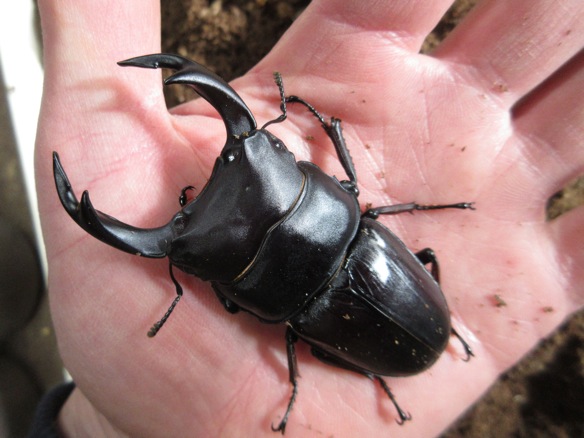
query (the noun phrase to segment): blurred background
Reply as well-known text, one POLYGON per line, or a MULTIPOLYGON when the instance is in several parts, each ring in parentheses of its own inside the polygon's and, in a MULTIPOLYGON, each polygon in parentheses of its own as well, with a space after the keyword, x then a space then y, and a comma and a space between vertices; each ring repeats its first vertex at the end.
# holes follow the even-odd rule
POLYGON ((44 283, 45 273, 42 244, 36 215, 32 155, 42 88, 41 56, 37 18, 34 2, 0 2, 0 120, 0 437, 26 437, 34 410, 42 394, 48 389, 64 379, 63 371, 50 321, 44 283))
MULTIPOLYGON (((0 3, 0 146, 0 437, 25 437, 35 407, 43 393, 65 378, 50 321, 44 279, 46 274, 36 208, 36 195, 34 190, 33 153, 36 124, 42 89, 40 34, 35 4, 32 0, 0 3)), ((447 437, 525 437, 529 436, 584 437, 584 312, 574 316, 527 357, 500 378, 486 395, 442 436, 447 437)), ((228 80, 243 74, 268 52, 287 28, 308 4, 309 0, 162 0, 162 51, 174 52, 201 62, 228 80)), ((429 37, 422 51, 428 52, 445 37, 474 5, 478 0, 457 0, 429 37)), ((547 214, 550 219, 584 202, 584 179, 580 178, 563 191, 550 195, 547 214)), ((188 99, 184 87, 172 87, 167 99, 170 106, 188 99)), ((495 296, 489 303, 495 312, 506 306, 504 296, 495 296)))

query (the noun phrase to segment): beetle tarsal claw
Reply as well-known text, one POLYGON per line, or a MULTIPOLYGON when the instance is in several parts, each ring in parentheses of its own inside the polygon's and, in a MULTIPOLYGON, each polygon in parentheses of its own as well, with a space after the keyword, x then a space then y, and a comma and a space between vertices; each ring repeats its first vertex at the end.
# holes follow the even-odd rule
POLYGON ((280 422, 277 427, 274 427, 273 422, 271 425, 272 431, 276 432, 280 431, 284 435, 289 416, 291 412, 295 400, 298 392, 298 387, 297 383, 293 383, 293 389, 291 398, 290 398, 288 406, 283 418, 280 422))
POLYGON ((452 327, 451 332, 459 341, 462 345, 465 352, 466 356, 463 360, 463 361, 467 362, 471 359, 470 358, 475 356, 473 351, 471 347, 457 331, 453 328, 452 327))

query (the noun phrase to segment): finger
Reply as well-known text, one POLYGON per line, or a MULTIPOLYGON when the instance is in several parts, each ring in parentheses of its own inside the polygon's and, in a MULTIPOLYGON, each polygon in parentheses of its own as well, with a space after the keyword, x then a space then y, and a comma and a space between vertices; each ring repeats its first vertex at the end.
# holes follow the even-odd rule
MULTIPOLYGON (((54 187, 51 162, 51 151, 58 150, 75 188, 90 189, 100 208, 113 215, 130 208, 134 216, 124 216, 130 222, 148 209, 140 200, 160 194, 164 176, 156 166, 159 162, 144 148, 160 144, 168 144, 170 123, 158 123, 166 114, 160 81, 159 73, 150 71, 141 74, 138 70, 121 68, 115 62, 140 53, 159 51, 159 3, 154 1, 128 1, 111 3, 66 1, 59 2, 40 0, 39 7, 43 32, 45 80, 36 147, 36 175, 41 215, 47 229, 60 229, 65 218, 53 191, 47 188, 54 187), (145 175, 150 175, 149 184, 143 184, 145 175), (102 184, 91 184, 101 178, 106 182, 102 184)), ((68 244, 68 240, 48 233, 47 247, 58 248, 68 244)))
MULTIPOLYGON (((440 19, 451 4, 453 0, 439 0, 428 2, 422 0, 389 2, 385 1, 333 0, 313 1, 278 43, 279 51, 273 51, 268 58, 271 65, 288 67, 293 59, 295 71, 322 73, 323 69, 334 71, 342 70, 341 66, 357 56, 360 60, 359 67, 362 71, 375 71, 386 62, 388 41, 407 50, 417 52, 428 34, 440 19)), ((288 69, 287 74, 293 73, 288 69)))
POLYGON ((514 123, 516 131, 522 135, 530 146, 529 157, 534 168, 547 177, 540 181, 549 195, 563 187, 567 182, 581 175, 584 171, 584 150, 582 143, 584 136, 584 113, 581 106, 584 101, 584 52, 582 52, 555 74, 541 87, 525 98, 514 111, 514 123))
POLYGON ((105 4, 98 2, 79 2, 72 0, 56 2, 48 0, 40 0, 39 4, 43 33, 45 70, 52 83, 59 81, 61 85, 85 79, 93 80, 100 76, 98 72, 111 71, 118 73, 122 70, 114 63, 135 55, 160 51, 160 21, 159 2, 151 0, 146 1, 134 0, 105 4))
POLYGON ((73 153, 63 158, 65 162, 74 163, 88 153, 103 154, 116 148, 122 140, 120 133, 130 133, 136 122, 136 116, 146 117, 148 106, 158 109, 164 105, 159 74, 140 74, 134 69, 125 69, 118 66, 117 61, 146 52, 159 51, 159 3, 153 0, 145 1, 136 0, 110 3, 107 7, 101 2, 79 2, 72 0, 60 2, 41 0, 39 4, 43 34, 45 81, 37 141, 37 154, 43 157, 45 166, 39 166, 39 176, 42 180, 50 175, 50 152, 57 148, 64 153, 67 148, 73 153), (136 110, 135 105, 142 105, 141 111, 136 110))
POLYGON ((314 5, 321 16, 342 26, 346 29, 348 25, 354 31, 378 31, 379 35, 399 42, 411 50, 418 51, 424 40, 453 2, 452 0, 441 0, 429 2, 421 0, 410 1, 406 2, 368 1, 322 0, 314 5))
POLYGON ((478 84, 492 94, 498 92, 504 104, 509 107, 546 78, 580 50, 584 43, 584 28, 581 24, 584 19, 584 3, 580 0, 568 0, 559 5, 555 0, 516 0, 512 2, 504 2, 493 0, 487 0, 478 5, 433 54, 439 58, 467 66, 466 73, 470 81, 478 84))
MULTIPOLYGON (((152 0, 146 1, 136 0, 110 3, 107 8, 102 2, 79 2, 72 0, 60 2, 41 0, 39 5, 43 35, 45 79, 37 145, 38 153, 44 154, 44 147, 65 149, 73 136, 84 136, 98 142, 94 130, 105 123, 109 125, 108 132, 129 131, 128 118, 119 117, 118 109, 130 114, 132 105, 153 106, 163 106, 163 98, 159 74, 137 74, 135 69, 123 69, 115 63, 137 54, 159 51, 159 3, 152 0), (148 89, 149 96, 143 96, 148 89)), ((102 146, 87 147, 85 151, 100 151, 102 146)), ((113 140, 102 138, 101 143, 112 144, 113 140)), ((76 152, 82 153, 83 148, 75 148, 76 152)))

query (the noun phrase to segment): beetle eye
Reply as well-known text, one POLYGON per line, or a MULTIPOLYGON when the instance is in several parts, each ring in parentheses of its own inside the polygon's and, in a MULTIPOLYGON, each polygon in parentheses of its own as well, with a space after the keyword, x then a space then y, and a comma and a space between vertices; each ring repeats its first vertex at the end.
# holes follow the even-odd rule
POLYGON ((224 160, 227 162, 232 162, 239 156, 240 152, 237 150, 236 150, 230 149, 232 150, 227 150, 223 155, 224 160))
POLYGON ((274 148, 278 150, 287 150, 287 149, 283 141, 266 130, 265 132, 267 135, 267 139, 270 145, 274 148))

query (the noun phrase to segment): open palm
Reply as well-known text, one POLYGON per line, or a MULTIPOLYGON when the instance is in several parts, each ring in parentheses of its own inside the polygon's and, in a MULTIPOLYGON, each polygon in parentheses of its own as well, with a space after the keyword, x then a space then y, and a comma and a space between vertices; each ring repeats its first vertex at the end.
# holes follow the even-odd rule
MULTIPOLYGON (((271 72, 281 71, 287 92, 303 97, 323 113, 342 118, 345 137, 358 172, 361 204, 383 205, 415 201, 422 203, 476 202, 477 211, 441 211, 380 218, 414 250, 432 246, 441 262, 443 288, 457 329, 471 344, 477 357, 466 363, 456 342, 429 371, 412 378, 387 378, 401 405, 413 415, 413 421, 401 427, 395 424, 395 411, 378 386, 359 375, 326 366, 310 356, 309 349, 300 342, 297 349, 301 377, 298 399, 289 421, 286 436, 420 436, 437 434, 461 413, 507 368, 583 303, 584 211, 580 208, 548 224, 543 212, 548 197, 584 170, 584 54, 584 4, 579 0, 565 1, 560 9, 554 1, 483 2, 431 58, 417 53, 424 38, 449 5, 450 0, 395 2, 315 0, 269 55, 250 72, 232 84, 261 124, 279 115, 279 97, 271 72), (502 308, 492 305, 495 294, 508 304, 502 308)), ((46 79, 36 154, 40 209, 48 254, 50 302, 61 354, 78 387, 61 413, 66 432, 110 436, 115 433, 140 436, 273 436, 269 426, 282 417, 289 395, 283 326, 262 325, 249 314, 227 315, 206 282, 178 273, 186 295, 155 339, 146 338, 147 329, 163 314, 175 294, 165 262, 128 256, 92 238, 71 221, 60 205, 52 183, 51 151, 57 150, 77 192, 88 188, 96 208, 135 226, 162 226, 178 209, 179 189, 190 184, 201 190, 224 141, 224 125, 209 105, 200 100, 166 111, 158 72, 117 67, 116 61, 159 51, 159 1, 131 0, 107 8, 98 2, 40 1, 44 39, 46 79)), ((291 109, 287 122, 269 127, 300 159, 309 160, 342 179, 346 178, 330 143, 315 119, 300 107, 291 109)))

